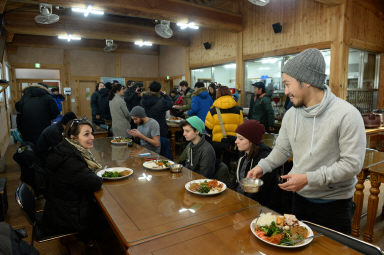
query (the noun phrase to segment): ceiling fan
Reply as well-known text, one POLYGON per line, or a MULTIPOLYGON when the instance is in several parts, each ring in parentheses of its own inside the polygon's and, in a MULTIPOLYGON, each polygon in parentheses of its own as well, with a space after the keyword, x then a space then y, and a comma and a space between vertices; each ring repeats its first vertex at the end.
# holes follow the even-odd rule
POLYGON ((250 2, 255 5, 262 6, 268 5, 267 4, 271 1, 269 0, 247 0, 250 2))
POLYGON ((172 29, 170 27, 170 21, 166 20, 161 20, 160 23, 155 25, 155 32, 160 36, 167 39, 172 37, 173 33, 172 29))
POLYGON ((110 39, 106 39, 106 46, 104 48, 104 52, 111 52, 116 50, 117 48, 117 44, 114 44, 114 41, 110 39))
POLYGON ((59 19, 60 19, 58 15, 52 13, 52 5, 50 4, 40 3, 39 6, 40 14, 36 16, 35 17, 34 19, 36 23, 41 24, 51 24, 59 21, 59 19))

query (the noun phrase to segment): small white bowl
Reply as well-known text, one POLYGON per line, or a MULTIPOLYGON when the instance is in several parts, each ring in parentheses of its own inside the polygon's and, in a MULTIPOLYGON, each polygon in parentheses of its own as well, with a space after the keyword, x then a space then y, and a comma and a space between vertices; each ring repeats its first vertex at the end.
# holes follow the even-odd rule
POLYGON ((263 181, 260 179, 244 178, 240 180, 240 183, 241 187, 245 192, 250 193, 257 193, 262 185, 263 185, 263 181))

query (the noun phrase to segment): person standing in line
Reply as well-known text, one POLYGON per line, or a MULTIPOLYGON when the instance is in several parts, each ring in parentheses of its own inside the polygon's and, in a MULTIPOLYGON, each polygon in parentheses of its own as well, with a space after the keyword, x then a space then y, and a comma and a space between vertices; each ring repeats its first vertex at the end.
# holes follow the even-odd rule
POLYGON ((282 68, 282 79, 285 86, 285 93, 294 105, 286 113, 282 121, 282 125, 275 145, 268 157, 259 161, 258 165, 248 172, 248 177, 258 178, 283 164, 291 157, 293 157, 293 166, 289 174, 280 177, 287 182, 278 185, 281 189, 294 192, 293 205, 293 213, 301 220, 307 220, 336 230, 346 234, 351 233, 351 225, 355 207, 352 198, 357 180, 356 176, 361 170, 364 161, 366 142, 365 128, 361 114, 354 106, 333 94, 328 86, 324 84, 326 78, 324 57, 318 49, 310 48, 292 58, 282 68))
POLYGON ((195 115, 199 117, 202 121, 205 121, 205 119, 209 110, 213 103, 212 99, 209 94, 207 89, 205 87, 204 83, 198 81, 195 85, 195 91, 194 91, 191 103, 191 108, 187 113, 188 116, 192 116, 195 115))
POLYGON ((179 83, 179 85, 182 91, 183 91, 183 95, 184 105, 180 106, 178 105, 174 105, 173 108, 185 112, 190 110, 191 109, 191 105, 192 95, 194 91, 194 90, 189 87, 188 82, 184 80, 179 83))
POLYGON ((258 121, 265 126, 266 131, 270 132, 274 131, 274 112, 272 107, 271 98, 271 91, 266 91, 264 82, 257 82, 251 85, 255 86, 254 87, 254 91, 255 95, 251 99, 250 104, 249 115, 248 113, 249 119, 253 119, 258 121))
POLYGON ((90 105, 91 103, 92 117, 92 122, 97 125, 100 124, 104 123, 103 122, 101 118, 101 111, 98 103, 101 95, 100 94, 99 90, 100 90, 105 87, 104 84, 105 83, 99 82, 96 84, 96 88, 95 90, 91 96, 91 100, 90 105))
POLYGON ((112 130, 113 136, 118 137, 128 137, 128 132, 131 128, 130 123, 129 111, 128 110, 125 102, 123 97, 125 89, 121 84, 117 83, 112 86, 109 97, 109 107, 111 112, 112 122, 112 130))

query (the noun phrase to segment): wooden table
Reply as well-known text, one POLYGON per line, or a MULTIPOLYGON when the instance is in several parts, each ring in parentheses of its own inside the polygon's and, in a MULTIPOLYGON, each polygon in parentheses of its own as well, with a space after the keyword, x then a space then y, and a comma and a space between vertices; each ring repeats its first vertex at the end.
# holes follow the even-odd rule
POLYGON ((376 165, 369 168, 370 180, 371 186, 370 191, 370 195, 368 201, 368 205, 367 224, 364 235, 364 240, 368 242, 372 242, 373 240, 373 230, 376 217, 377 213, 378 204, 379 200, 378 195, 380 192, 380 188, 379 190, 380 184, 384 182, 384 163, 381 163, 376 165))
MULTIPOLYGON (((94 194, 103 211, 123 245, 127 248, 140 243, 204 222, 236 212, 257 204, 258 203, 229 189, 217 196, 200 196, 189 193, 184 186, 189 181, 203 177, 183 167, 181 174, 173 174, 166 170, 160 171, 151 171, 143 168, 144 158, 130 157, 130 153, 140 150, 147 151, 137 144, 132 147, 114 145, 110 144, 110 138, 95 139, 93 152, 97 160, 110 167, 124 166, 134 169, 133 175, 126 179, 118 181, 104 182, 101 190, 94 194)), ((158 155, 153 152, 153 156, 158 155)))
MULTIPOLYGON (((379 135, 383 135, 384 133, 384 127, 378 127, 380 128, 366 129, 366 137, 367 143, 366 147, 369 148, 371 148, 371 136, 379 135)), ((376 140, 376 146, 375 144, 376 149, 378 147, 380 148, 382 144, 382 138, 378 140, 376 140)))
POLYGON ((360 235, 360 221, 362 213, 363 204, 364 198, 364 183, 369 173, 369 169, 374 166, 379 164, 384 163, 384 152, 379 152, 367 150, 366 153, 364 162, 363 167, 361 171, 357 177, 358 180, 355 186, 354 198, 354 202, 356 206, 353 218, 352 225, 352 230, 351 235, 357 237, 360 235))
POLYGON ((224 255, 249 254, 259 254, 258 251, 268 255, 291 254, 316 255, 339 254, 348 255, 361 254, 356 251, 325 236, 315 238, 309 245, 302 248, 286 249, 269 245, 259 240, 254 236, 249 227, 252 220, 258 216, 261 206, 257 205, 235 213, 230 214, 212 221, 197 225, 190 228, 181 230, 178 232, 167 235, 129 248, 127 254, 132 255, 164 255, 175 254, 192 255, 201 254, 224 255))

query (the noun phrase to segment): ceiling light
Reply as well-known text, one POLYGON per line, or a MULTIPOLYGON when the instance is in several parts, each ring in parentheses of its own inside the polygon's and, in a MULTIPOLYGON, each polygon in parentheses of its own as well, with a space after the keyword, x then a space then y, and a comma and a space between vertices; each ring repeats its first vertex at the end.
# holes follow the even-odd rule
POLYGON ((59 35, 58 38, 59 39, 67 40, 68 42, 72 40, 81 40, 81 37, 79 36, 68 34, 66 35, 59 35))
POLYGON ((72 11, 75 12, 83 13, 86 18, 90 13, 96 15, 103 15, 104 13, 104 11, 95 9, 91 6, 93 5, 88 5, 88 7, 86 8, 80 8, 74 7, 73 6, 72 11))
POLYGON ((187 28, 195 29, 193 30, 199 29, 199 25, 198 27, 194 22, 186 23, 179 22, 178 24, 177 22, 177 26, 181 27, 179 28, 183 30, 187 28))
POLYGON ((152 42, 146 41, 141 41, 143 40, 139 41, 135 41, 135 45, 137 45, 141 47, 146 46, 152 46, 152 42))

